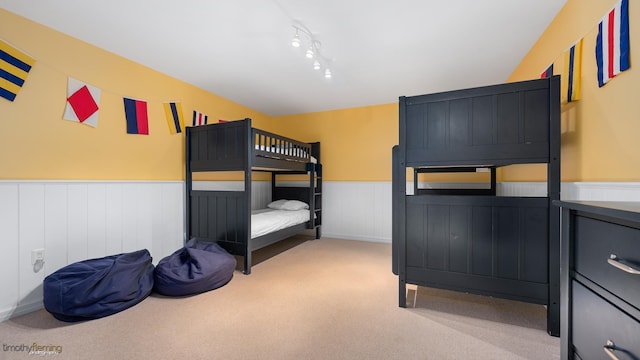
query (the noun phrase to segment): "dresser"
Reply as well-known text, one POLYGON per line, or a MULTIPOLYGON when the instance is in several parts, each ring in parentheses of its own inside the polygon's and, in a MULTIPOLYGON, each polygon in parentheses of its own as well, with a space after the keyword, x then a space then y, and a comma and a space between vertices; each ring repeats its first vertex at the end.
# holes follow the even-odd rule
POLYGON ((555 201, 554 205, 562 207, 561 261, 560 299, 561 325, 561 359, 640 359, 640 203, 627 202, 563 201, 555 201))

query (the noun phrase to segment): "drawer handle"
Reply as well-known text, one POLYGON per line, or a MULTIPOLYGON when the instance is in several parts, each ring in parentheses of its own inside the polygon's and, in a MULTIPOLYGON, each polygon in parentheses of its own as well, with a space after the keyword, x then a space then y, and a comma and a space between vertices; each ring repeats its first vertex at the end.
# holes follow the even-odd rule
POLYGON ((606 345, 603 346, 603 349, 606 355, 607 355, 613 360, 619 360, 619 359, 614 353, 615 349, 615 345, 613 341, 609 340, 607 340, 606 345))
POLYGON ((634 268, 618 261, 617 255, 613 254, 611 254, 608 260, 608 263, 613 266, 623 271, 631 274, 640 275, 640 270, 634 268))

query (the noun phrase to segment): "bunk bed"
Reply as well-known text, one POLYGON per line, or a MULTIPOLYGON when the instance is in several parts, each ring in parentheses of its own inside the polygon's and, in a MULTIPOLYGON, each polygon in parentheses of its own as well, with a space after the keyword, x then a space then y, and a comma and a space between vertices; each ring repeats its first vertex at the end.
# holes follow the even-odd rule
POLYGON ((560 78, 556 77, 416 96, 399 98, 399 144, 393 148, 392 242, 393 272, 399 277, 399 306, 406 307, 406 284, 411 284, 472 293, 547 305, 547 330, 550 335, 559 336, 559 209, 550 203, 560 198, 560 78), (496 169, 513 164, 547 164, 547 196, 496 196, 496 169), (423 186, 434 172, 472 172, 483 171, 489 174, 483 187, 443 188, 423 186), (407 186, 407 174, 413 173, 413 188, 407 186))
POLYGON ((315 230, 315 239, 321 238, 321 212, 322 166, 320 162, 320 143, 306 143, 275 134, 252 127, 251 118, 186 128, 186 205, 187 239, 196 238, 200 241, 215 242, 231 254, 244 257, 243 272, 249 275, 251 271, 251 252, 305 231, 315 230), (264 211, 252 208, 252 171, 271 172, 271 196, 273 201, 284 199, 294 202, 298 201, 307 204, 306 218, 284 228, 257 236, 252 236, 252 218, 264 211), (208 190, 194 189, 193 172, 220 172, 235 171, 244 172, 244 186, 240 191, 236 189, 208 190), (305 175, 304 187, 292 183, 283 187, 277 178, 284 175, 305 175))

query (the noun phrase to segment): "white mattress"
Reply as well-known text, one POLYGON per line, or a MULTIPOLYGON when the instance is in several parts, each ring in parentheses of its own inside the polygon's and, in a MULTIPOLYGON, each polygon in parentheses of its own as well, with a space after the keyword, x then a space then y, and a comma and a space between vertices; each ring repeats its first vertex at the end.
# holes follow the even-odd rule
POLYGON ((307 209, 290 211, 292 210, 282 210, 262 209, 260 210, 253 210, 251 220, 251 238, 255 238, 273 232, 295 225, 309 221, 309 210, 307 209))

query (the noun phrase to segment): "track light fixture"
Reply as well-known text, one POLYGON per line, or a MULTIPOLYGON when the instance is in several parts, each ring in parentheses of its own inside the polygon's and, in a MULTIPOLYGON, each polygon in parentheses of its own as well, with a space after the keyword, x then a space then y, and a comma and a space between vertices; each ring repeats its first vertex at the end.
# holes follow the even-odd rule
POLYGON ((292 40, 292 46, 297 48, 298 46, 299 48, 301 43, 298 31, 298 29, 296 29, 296 32, 294 38, 292 40))
POLYGON ((299 49, 304 44, 307 49, 305 53, 306 58, 313 59, 313 69, 316 70, 324 69, 325 78, 330 78, 332 77, 330 68, 331 60, 323 56, 321 52, 321 43, 306 26, 297 22, 292 25, 295 31, 295 34, 291 42, 292 46, 299 49))

